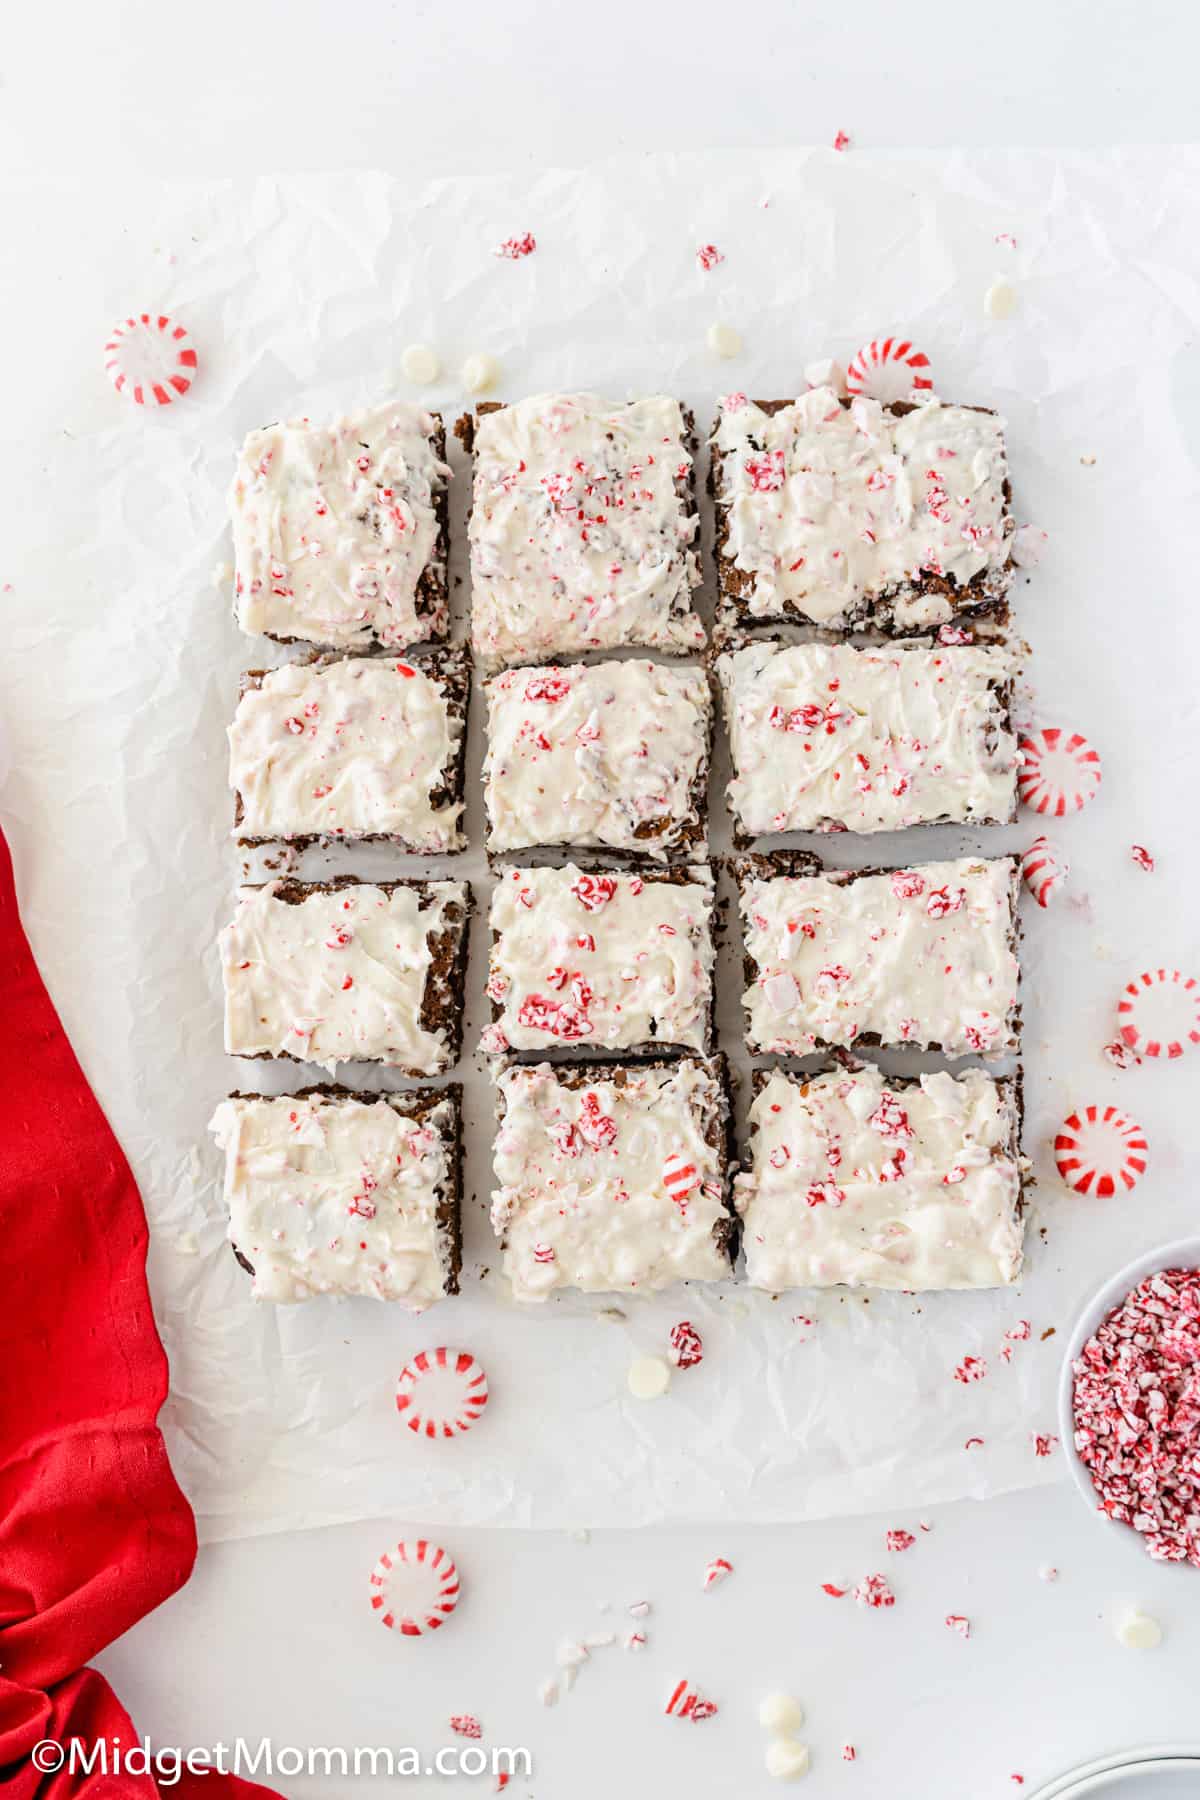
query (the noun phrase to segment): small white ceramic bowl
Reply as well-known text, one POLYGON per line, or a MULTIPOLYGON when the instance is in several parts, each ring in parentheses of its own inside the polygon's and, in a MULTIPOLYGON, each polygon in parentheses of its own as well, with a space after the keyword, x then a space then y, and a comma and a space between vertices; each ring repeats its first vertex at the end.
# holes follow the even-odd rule
MULTIPOLYGON (((1141 1534, 1128 1526, 1112 1520, 1099 1509, 1098 1498, 1089 1473, 1074 1447, 1073 1386, 1073 1364, 1100 1324, 1146 1276, 1166 1268, 1200 1268, 1200 1236, 1169 1243, 1144 1254, 1108 1280, 1084 1307, 1069 1340, 1060 1374, 1058 1404, 1061 1442, 1073 1480, 1092 1516, 1111 1532, 1120 1535, 1143 1559, 1148 1556, 1141 1534)), ((1173 1566, 1193 1568, 1185 1563, 1173 1566)))

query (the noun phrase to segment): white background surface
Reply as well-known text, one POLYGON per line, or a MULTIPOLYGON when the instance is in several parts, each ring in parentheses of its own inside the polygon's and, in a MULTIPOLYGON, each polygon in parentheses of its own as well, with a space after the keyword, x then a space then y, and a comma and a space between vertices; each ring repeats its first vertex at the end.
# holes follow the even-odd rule
MULTIPOLYGON (((239 1732, 301 1743, 439 1743, 450 1711, 477 1710, 492 1741, 531 1746, 539 1775, 511 1790, 553 1800, 685 1791, 699 1800, 768 1791, 752 1710, 765 1688, 790 1686, 806 1700, 816 1761, 808 1792, 952 1796, 1012 1793, 1011 1771, 1036 1779, 1112 1745, 1184 1736, 1195 1724, 1200 1635, 1195 1574, 1151 1569, 1087 1517, 1063 1484, 1047 1491, 931 1512, 935 1530, 903 1558, 884 1558, 881 1531, 907 1517, 775 1529, 597 1534, 587 1546, 560 1536, 456 1530, 453 1544, 469 1588, 454 1627, 425 1645, 396 1644, 371 1621, 362 1597, 366 1570, 394 1532, 374 1524, 209 1549, 188 1589, 102 1659, 128 1705, 158 1740, 202 1744, 239 1732), (557 1712, 544 1714, 533 1694, 560 1637, 604 1625, 596 1605, 644 1595, 656 1603, 643 1662, 610 1650, 557 1712), (890 1564, 901 1602, 891 1613, 867 1613, 821 1595, 818 1584, 890 1564), (1149 1656, 1121 1651, 1108 1628, 1111 1611, 1133 1598, 1165 1621, 1168 1642, 1149 1656), (722 1704, 722 1718, 696 1729, 655 1715, 659 1697, 684 1673, 722 1704), (728 1555, 738 1572, 723 1589, 702 1596, 698 1572, 711 1554, 728 1555), (947 1610, 971 1615, 975 1635, 964 1645, 940 1623, 947 1610), (1061 1567, 1057 1585, 1037 1580, 1042 1562, 1061 1567), (860 1748, 853 1768, 837 1756, 847 1738, 860 1748)), ((969 20, 959 7, 822 9, 763 3, 737 31, 726 10, 616 5, 582 18, 557 8, 260 6, 219 5, 169 16, 142 3, 58 14, 22 10, 0 52, 0 156, 11 173, 90 170, 110 197, 133 171, 190 177, 309 167, 537 170, 619 150, 828 141, 843 126, 861 147, 1167 142, 1194 135, 1195 22, 1177 6, 1015 5, 969 20)), ((55 256, 51 275, 26 261, 6 273, 8 342, 23 349, 23 389, 53 354, 46 322, 88 341, 90 321, 76 317, 70 260, 55 256)), ((342 1795, 343 1784, 290 1782, 291 1791, 342 1795)), ((61 392, 65 359, 47 364, 46 388, 61 392)))

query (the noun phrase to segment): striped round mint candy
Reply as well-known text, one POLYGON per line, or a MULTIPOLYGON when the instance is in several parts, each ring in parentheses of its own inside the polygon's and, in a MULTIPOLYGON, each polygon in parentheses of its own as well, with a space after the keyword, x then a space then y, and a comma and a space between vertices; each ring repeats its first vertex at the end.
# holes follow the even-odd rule
POLYGON ((141 406, 151 401, 165 407, 189 390, 197 370, 197 355, 186 329, 166 315, 144 313, 124 318, 113 329, 105 346, 105 370, 117 391, 127 393, 141 406))
POLYGON ((486 1405, 489 1395, 486 1373, 471 1353, 442 1346, 430 1351, 420 1351, 401 1372, 397 1386, 396 1405, 409 1429, 428 1438, 448 1438, 465 1433, 476 1421, 486 1405))
POLYGON ((681 1155, 673 1153, 666 1157, 663 1168, 663 1185, 672 1199, 679 1199, 699 1185, 699 1175, 694 1165, 681 1155))
POLYGON ((1094 797, 1101 783, 1101 764, 1099 756, 1082 735, 1051 727, 1030 733, 1019 740, 1020 770, 1017 780, 1018 792, 1022 803, 1040 813, 1061 817, 1072 811, 1079 811, 1094 797))
POLYGON ((1044 836, 1038 836, 1023 855, 1021 864, 1024 883, 1040 907, 1045 908, 1069 875, 1069 864, 1044 836))
POLYGON ((901 338, 890 337, 872 341, 857 351, 846 369, 846 388, 850 395, 866 395, 885 405, 910 399, 914 393, 932 393, 933 386, 928 358, 910 342, 901 338))
POLYGON ((1077 1192, 1103 1197, 1112 1196, 1118 1189, 1133 1190, 1147 1166, 1148 1148, 1143 1129, 1116 1107, 1088 1106, 1067 1117, 1054 1140, 1055 1165, 1062 1180, 1077 1192))
POLYGON ((1200 982, 1177 971, 1160 968, 1140 975, 1127 985, 1118 1004, 1119 1038, 1140 1057, 1176 1059, 1200 1043, 1200 982))
POLYGON ((381 1556, 370 1577, 370 1605, 383 1624, 409 1637, 437 1630, 456 1609, 461 1588, 456 1567, 448 1552, 424 1539, 401 1543, 381 1556))

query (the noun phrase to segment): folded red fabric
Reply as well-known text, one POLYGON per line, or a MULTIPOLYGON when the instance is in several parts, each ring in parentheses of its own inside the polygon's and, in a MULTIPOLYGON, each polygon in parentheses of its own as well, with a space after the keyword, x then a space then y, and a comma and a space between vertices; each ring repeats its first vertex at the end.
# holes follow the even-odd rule
MULTIPOLYGON (((0 1527, 0 1792, 64 1797, 102 1791, 107 1800, 152 1796, 160 1790, 151 1776, 38 1775, 28 1757, 40 1738, 137 1741, 132 1725, 106 1683, 85 1662, 186 1582, 197 1554, 194 1517, 173 1475, 156 1419, 167 1392, 167 1363, 154 1323, 145 1275, 147 1228, 141 1199, 126 1160, 83 1075, 37 970, 19 918, 9 849, 0 834, 0 980, 7 1029, 0 1035, 0 1527)), ((182 1780, 168 1791, 220 1799, 269 1791, 216 1773, 182 1780)))

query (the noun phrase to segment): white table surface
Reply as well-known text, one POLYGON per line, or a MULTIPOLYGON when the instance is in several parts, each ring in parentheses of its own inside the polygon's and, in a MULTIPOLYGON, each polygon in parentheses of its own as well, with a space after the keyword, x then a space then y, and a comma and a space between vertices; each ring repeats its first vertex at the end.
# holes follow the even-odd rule
MULTIPOLYGON (((587 1544, 556 1534, 455 1532, 466 1598, 441 1636, 412 1645, 381 1631, 366 1609, 365 1576, 400 1520, 210 1547, 186 1590, 99 1659, 137 1719, 161 1743, 205 1745, 240 1734, 284 1744, 443 1744, 450 1712, 476 1711, 491 1742, 529 1746, 536 1773, 509 1790, 547 1800, 685 1792, 697 1800, 770 1791, 755 1712, 761 1693, 782 1686, 803 1697, 815 1763, 807 1792, 981 1797, 1026 1791, 1066 1764, 1127 1744, 1200 1736, 1200 1576, 1144 1563, 1085 1513, 1068 1486, 939 1510, 907 1555, 886 1556, 883 1529, 917 1521, 889 1516, 784 1529, 596 1533, 587 1544), (544 1711, 535 1694, 562 1637, 624 1626, 623 1605, 644 1595, 655 1604, 643 1658, 602 1650, 558 1710, 544 1711), (894 1611, 874 1613, 823 1596, 819 1583, 887 1567, 900 1597, 894 1611), (660 1716, 661 1697, 683 1675, 722 1705, 720 1718, 696 1728, 660 1716), (1112 1616, 1134 1601, 1164 1622, 1166 1642, 1150 1654, 1124 1651, 1112 1635, 1112 1616), (720 1590, 702 1594, 699 1574, 711 1555, 727 1555, 737 1572, 720 1590), (943 1626, 947 1611, 972 1618, 967 1644, 943 1626), (1044 1563, 1060 1567, 1057 1583, 1038 1579, 1044 1563), (839 1755, 846 1740, 859 1749, 852 1768, 839 1755)), ((902 8, 874 0, 853 7, 761 0, 738 27, 726 8, 616 1, 585 12, 524 0, 506 7, 297 0, 165 9, 137 0, 68 9, 22 8, 8 21, 0 55, 0 156, 10 172, 90 170, 107 185, 136 169, 180 178, 313 167, 534 168, 619 150, 828 141, 843 127, 860 147, 1175 142, 1195 135, 1196 12, 1170 1, 1018 0, 975 14, 939 0, 902 8)), ((37 302, 37 270, 24 270, 10 292, 9 344, 20 338, 20 307, 37 302)), ((287 1792, 345 1798, 348 1783, 320 1778, 282 1781, 287 1792)), ((467 1782, 414 1780, 404 1792, 466 1792, 467 1782)))

